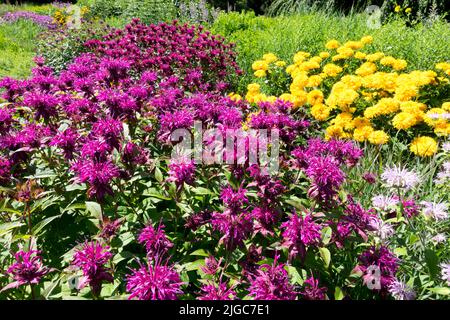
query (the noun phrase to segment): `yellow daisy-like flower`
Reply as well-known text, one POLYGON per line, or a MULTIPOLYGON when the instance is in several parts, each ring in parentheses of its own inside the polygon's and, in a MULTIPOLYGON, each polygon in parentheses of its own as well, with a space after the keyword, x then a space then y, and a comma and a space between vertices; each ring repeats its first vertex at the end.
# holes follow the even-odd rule
POLYGON ((398 13, 399 12, 401 11, 401 7, 402 6, 398 5, 394 8, 394 11, 398 13))
POLYGON ((422 157, 426 157, 434 155, 437 151, 438 147, 437 143, 433 138, 425 136, 415 138, 411 143, 410 146, 410 151, 414 153, 414 154, 422 157))
POLYGON ((372 62, 379 60, 384 56, 384 53, 380 52, 375 52, 377 53, 369 54, 367 55, 366 58, 367 61, 372 62))
POLYGON ((441 108, 446 111, 450 112, 450 102, 446 102, 442 104, 441 108))
POLYGON ((271 53, 268 53, 263 55, 263 60, 267 62, 267 63, 271 63, 274 62, 278 60, 278 58, 275 54, 271 53))
POLYGON ((360 41, 364 44, 369 44, 373 42, 373 37, 369 35, 367 36, 365 36, 360 39, 360 41))
POLYGON ((276 61, 275 64, 277 67, 282 67, 286 66, 286 62, 281 60, 282 61, 276 61))
POLYGON ((381 145, 387 143, 389 140, 389 135, 384 132, 385 131, 379 130, 375 130, 369 135, 368 139, 370 143, 377 145, 381 145))
POLYGON ((354 73, 360 76, 367 76, 372 74, 377 71, 377 66, 372 62, 364 62, 354 73))
POLYGON ((362 59, 366 58, 367 54, 363 52, 359 51, 357 51, 354 56, 357 59, 362 59))
POLYGON ((367 126, 369 126, 371 125, 370 120, 363 117, 357 117, 353 119, 353 126, 356 128, 367 126))
POLYGON ((312 116, 317 120, 319 121, 323 121, 327 119, 329 117, 330 113, 330 108, 328 107, 324 104, 320 103, 321 104, 316 104, 312 106, 310 111, 312 116))
POLYGON ((268 65, 267 61, 262 60, 258 60, 254 62, 253 61, 252 68, 254 71, 258 70, 262 70, 267 71, 269 66, 268 65))
POLYGON ((337 125, 332 125, 326 128, 326 133, 325 138, 326 140, 330 140, 332 138, 340 138, 343 136, 344 132, 342 127, 337 125))
POLYGON ((320 52, 319 55, 320 58, 325 59, 329 57, 330 57, 330 53, 328 52, 320 52))
POLYGON ((242 98, 241 95, 240 95, 236 93, 231 93, 227 96, 229 96, 231 100, 235 101, 239 101, 243 99, 242 98))
POLYGON ((394 116, 392 120, 392 124, 396 129, 401 130, 406 130, 413 126, 417 123, 417 120, 414 114, 409 113, 405 112, 401 112, 394 116))
POLYGON ((337 76, 343 70, 341 67, 334 64, 326 64, 323 68, 323 72, 327 75, 333 77, 337 76))
POLYGON ((318 87, 322 82, 322 77, 319 75, 314 75, 310 77, 309 76, 308 82, 306 86, 307 87, 318 87))
POLYGON ((324 97, 322 91, 318 90, 311 90, 307 95, 307 102, 312 105, 320 104, 323 103, 324 97))
POLYGON ((255 93, 259 93, 260 91, 260 85, 256 83, 252 83, 247 86, 247 88, 248 92, 255 93))
POLYGON ((266 77, 267 75, 266 71, 264 70, 258 70, 254 72, 254 76, 258 78, 266 77))
POLYGON ((363 142, 367 140, 373 132, 375 130, 369 125, 365 125, 367 126, 356 127, 354 131, 353 132, 353 139, 360 142, 363 142))
POLYGON ((327 50, 328 49, 330 50, 334 49, 337 49, 339 46, 339 42, 337 40, 333 39, 333 40, 328 41, 325 46, 327 50))
POLYGON ((402 70, 406 68, 407 66, 407 64, 406 60, 402 59, 397 59, 397 61, 396 59, 392 65, 393 69, 399 71, 397 70, 402 70))

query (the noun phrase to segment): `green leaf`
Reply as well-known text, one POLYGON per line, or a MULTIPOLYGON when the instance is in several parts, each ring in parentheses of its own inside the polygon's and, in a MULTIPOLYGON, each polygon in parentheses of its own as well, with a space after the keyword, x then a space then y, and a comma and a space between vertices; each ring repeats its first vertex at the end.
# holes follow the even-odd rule
POLYGON ((92 216, 100 220, 102 220, 102 212, 100 204, 96 203, 98 202, 93 202, 87 201, 86 203, 85 201, 86 207, 86 209, 90 212, 91 216, 92 216))
POLYGON ((438 274, 438 266, 439 260, 435 252, 434 251, 430 249, 426 249, 425 252, 425 258, 428 269, 431 276, 434 277, 438 274))
POLYGON ((196 195, 215 195, 215 193, 210 190, 206 188, 201 187, 197 187, 195 188, 191 188, 191 191, 196 195))
POLYGON ((193 262, 191 262, 184 264, 184 267, 186 271, 191 271, 200 269, 200 267, 204 266, 204 260, 202 259, 200 259, 193 262))
POLYGON ((14 221, 16 222, 11 222, 5 223, 0 225, 0 235, 6 234, 7 233, 11 230, 24 225, 25 224, 19 221, 14 221))
POLYGON ((328 244, 331 239, 332 235, 332 229, 330 227, 326 227, 322 229, 322 241, 325 245, 328 244))
POLYGON ((86 204, 84 203, 77 203, 72 205, 71 205, 62 210, 62 213, 72 210, 79 209, 84 209, 85 211, 86 207, 86 204))
POLYGON ((161 171, 158 167, 155 167, 155 178, 158 182, 162 183, 160 182, 163 182, 164 179, 161 171))
POLYGON ((286 266, 286 268, 290 277, 292 282, 300 285, 303 284, 303 279, 301 275, 299 273, 295 267, 291 266, 286 266))
POLYGON ((442 295, 450 296, 450 288, 446 287, 437 287, 433 288, 430 288, 429 290, 437 294, 442 295))
POLYGON ((343 292, 341 288, 339 287, 335 287, 335 291, 334 296, 335 300, 341 300, 345 297, 343 292))
POLYGON ((328 268, 330 264, 331 260, 331 254, 329 250, 326 248, 322 247, 318 249, 321 257, 324 262, 326 267, 328 268))
POLYGON ((196 256, 202 256, 207 257, 210 255, 203 249, 200 249, 196 250, 189 255, 196 256))
POLYGON ((397 247, 399 248, 395 248, 394 251, 395 255, 400 257, 401 256, 406 256, 407 254, 407 249, 404 247, 397 247))
POLYGON ((57 216, 52 216, 45 219, 36 224, 32 229, 32 234, 36 236, 37 236, 44 227, 52 221, 56 219, 57 218, 61 217, 61 215, 55 215, 57 216))

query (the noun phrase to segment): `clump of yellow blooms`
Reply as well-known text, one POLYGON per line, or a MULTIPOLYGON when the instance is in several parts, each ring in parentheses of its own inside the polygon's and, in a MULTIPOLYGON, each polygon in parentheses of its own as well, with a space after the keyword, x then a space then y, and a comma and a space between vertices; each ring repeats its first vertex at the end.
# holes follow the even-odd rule
POLYGON ((67 25, 70 20, 74 19, 80 19, 84 16, 89 12, 89 8, 86 6, 80 7, 82 8, 77 7, 76 6, 74 10, 72 6, 69 6, 69 7, 61 9, 56 10, 53 15, 53 19, 54 23, 59 24, 57 25, 63 26, 67 25))
POLYGON ((426 157, 431 156, 437 152, 438 147, 436 142, 433 138, 424 136, 419 136, 421 137, 416 137, 412 142, 410 146, 410 151, 419 156, 426 157))
MULTIPOLYGON (((273 53, 266 54, 252 65, 256 78, 265 77, 274 70, 282 70, 290 81, 285 92, 277 97, 264 94, 257 83, 249 84, 245 99, 252 103, 280 99, 291 102, 294 108, 305 107, 314 119, 325 124, 325 138, 352 139, 359 142, 368 142, 375 145, 388 144, 391 135, 406 131, 410 133, 402 137, 413 137, 409 149, 418 156, 425 157, 435 154, 439 148, 436 138, 446 138, 450 133, 449 115, 450 111, 450 101, 442 101, 444 95, 430 96, 430 92, 440 92, 440 90, 450 90, 450 62, 437 63, 431 70, 408 70, 408 61, 380 52, 370 52, 365 47, 373 42, 372 36, 365 36, 358 40, 341 43, 334 39, 327 42, 324 50, 315 55, 304 51, 295 53, 291 64, 282 61, 273 53)), ((270 78, 264 81, 270 87, 270 78)))

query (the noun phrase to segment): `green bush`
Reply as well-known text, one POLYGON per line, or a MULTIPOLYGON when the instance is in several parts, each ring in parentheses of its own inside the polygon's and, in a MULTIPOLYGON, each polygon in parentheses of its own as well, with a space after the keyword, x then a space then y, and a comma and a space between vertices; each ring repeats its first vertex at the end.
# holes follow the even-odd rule
POLYGON ((98 20, 93 20, 82 23, 80 29, 65 29, 56 31, 50 30, 39 35, 36 49, 37 55, 44 57, 47 65, 53 68, 57 72, 63 70, 71 60, 86 50, 84 44, 87 40, 99 38, 108 33, 111 29, 108 25, 98 20))
POLYGON ((104 19, 112 17, 119 17, 128 22, 133 18, 138 18, 142 21, 147 24, 156 22, 172 20, 177 17, 177 8, 172 0, 119 0, 115 1, 103 0, 82 0, 77 3, 80 6, 85 6, 89 7, 89 17, 96 17, 104 19))
POLYGON ((6 23, 0 24, 0 77, 9 76, 23 78, 29 75, 30 69, 33 65, 32 59, 34 55, 35 45, 35 37, 44 29, 33 22, 21 19, 13 23, 6 23))

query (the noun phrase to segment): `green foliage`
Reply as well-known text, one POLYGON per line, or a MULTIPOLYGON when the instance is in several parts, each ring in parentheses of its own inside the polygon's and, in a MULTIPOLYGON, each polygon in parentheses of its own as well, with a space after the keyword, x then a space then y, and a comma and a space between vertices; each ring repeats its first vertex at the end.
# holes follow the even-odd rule
POLYGON ((77 56, 86 51, 84 44, 87 40, 99 38, 107 34, 110 29, 104 22, 96 20, 91 20, 81 24, 81 29, 64 29, 57 32, 50 30, 39 35, 37 43, 36 53, 40 56, 44 57, 47 65, 53 68, 57 72, 63 70, 70 61, 77 56))
POLYGON ((0 24, 0 77, 6 76, 19 77, 23 78, 29 75, 31 66, 33 65, 32 59, 35 54, 34 52, 35 46, 35 37, 44 29, 30 21, 20 20, 10 24, 0 24))
POLYGON ((103 19, 113 17, 119 17, 129 22, 133 18, 140 18, 143 22, 148 24, 163 21, 173 20, 177 14, 176 6, 172 0, 135 0, 131 1, 123 0, 112 1, 104 0, 82 0, 77 3, 80 6, 85 6, 89 7, 89 17, 98 17, 103 19))

